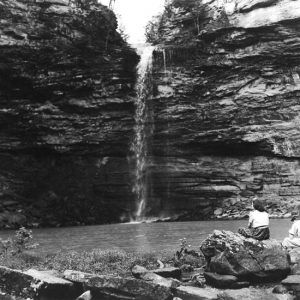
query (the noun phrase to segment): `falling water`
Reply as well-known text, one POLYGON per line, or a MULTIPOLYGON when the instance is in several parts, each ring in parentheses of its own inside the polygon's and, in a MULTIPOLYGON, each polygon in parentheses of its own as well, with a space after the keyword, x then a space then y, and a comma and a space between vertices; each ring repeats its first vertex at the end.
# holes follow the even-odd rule
POLYGON ((149 46, 144 48, 141 54, 141 59, 139 63, 137 72, 138 76, 137 80, 136 89, 137 94, 135 106, 136 106, 135 117, 134 140, 131 146, 131 148, 134 154, 135 162, 135 177, 133 191, 135 193, 137 206, 134 221, 140 221, 144 219, 147 200, 147 178, 146 174, 148 149, 147 144, 148 133, 147 124, 149 121, 149 111, 147 105, 147 99, 152 95, 152 82, 151 78, 152 74, 152 58, 155 47, 149 46))
POLYGON ((162 51, 163 55, 164 69, 164 73, 166 76, 167 72, 166 57, 166 51, 164 48, 162 51))

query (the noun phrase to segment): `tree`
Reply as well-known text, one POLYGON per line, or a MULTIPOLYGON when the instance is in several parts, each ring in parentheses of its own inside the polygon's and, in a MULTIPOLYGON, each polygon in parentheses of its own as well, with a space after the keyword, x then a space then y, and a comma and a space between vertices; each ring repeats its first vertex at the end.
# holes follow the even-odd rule
POLYGON ((126 29, 124 25, 122 25, 124 24, 120 22, 120 18, 119 17, 118 28, 117 30, 125 42, 128 42, 129 36, 126 31, 126 29))
POLYGON ((109 9, 113 10, 113 7, 115 3, 115 0, 110 0, 109 5, 109 9))

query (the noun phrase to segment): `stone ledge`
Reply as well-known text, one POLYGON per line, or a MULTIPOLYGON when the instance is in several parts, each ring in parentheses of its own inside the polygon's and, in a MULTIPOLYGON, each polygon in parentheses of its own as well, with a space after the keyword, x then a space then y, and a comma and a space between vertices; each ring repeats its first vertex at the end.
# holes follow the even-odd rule
POLYGON ((79 292, 73 283, 67 280, 60 278, 54 276, 46 273, 31 269, 25 272, 19 270, 15 270, 8 268, 0 266, 0 288, 3 292, 14 295, 19 297, 48 300, 73 300, 77 296, 79 292))

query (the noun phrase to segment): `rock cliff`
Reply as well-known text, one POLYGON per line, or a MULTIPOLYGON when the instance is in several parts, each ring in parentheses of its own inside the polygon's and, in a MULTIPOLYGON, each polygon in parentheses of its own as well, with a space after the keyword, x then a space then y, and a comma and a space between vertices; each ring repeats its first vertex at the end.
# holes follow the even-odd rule
POLYGON ((0 154, 0 227, 6 225, 34 224, 49 225, 83 224, 115 222, 132 210, 132 202, 134 198, 131 193, 130 166, 127 157, 133 132, 134 118, 134 107, 133 103, 135 75, 135 67, 138 61, 138 56, 124 41, 116 31, 117 23, 115 16, 107 7, 97 4, 96 0, 83 1, 73 0, 0 0, 0 7, 0 154))
POLYGON ((273 216, 288 216, 290 211, 299 204, 300 188, 300 169, 299 165, 300 149, 299 113, 300 77, 300 2, 291 0, 194 0, 190 1, 172 0, 163 14, 148 31, 148 37, 151 42, 159 45, 155 53, 155 65, 154 76, 156 92, 151 102, 154 118, 151 173, 152 177, 151 201, 156 204, 156 209, 165 211, 169 214, 176 214, 185 211, 187 219, 205 218, 215 213, 216 217, 236 218, 245 216, 251 198, 255 195, 266 201, 267 207, 273 216))

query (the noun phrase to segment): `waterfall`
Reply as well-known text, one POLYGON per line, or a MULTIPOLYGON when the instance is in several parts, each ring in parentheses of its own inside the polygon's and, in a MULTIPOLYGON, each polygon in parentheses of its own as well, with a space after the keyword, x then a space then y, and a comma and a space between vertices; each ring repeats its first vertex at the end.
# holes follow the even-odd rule
POLYGON ((166 57, 166 50, 165 49, 161 50, 163 51, 163 56, 164 70, 164 74, 166 75, 167 74, 167 70, 166 57))
POLYGON ((148 46, 143 48, 143 49, 137 71, 137 75, 136 91, 137 95, 135 103, 135 116, 134 139, 132 143, 131 148, 134 154, 135 167, 133 191, 136 198, 136 210, 135 212, 134 221, 140 221, 144 219, 147 200, 147 164, 148 148, 147 144, 148 136, 148 132, 147 123, 149 122, 150 116, 149 110, 147 106, 147 100, 152 94, 152 58, 155 47, 151 46, 148 46))

